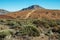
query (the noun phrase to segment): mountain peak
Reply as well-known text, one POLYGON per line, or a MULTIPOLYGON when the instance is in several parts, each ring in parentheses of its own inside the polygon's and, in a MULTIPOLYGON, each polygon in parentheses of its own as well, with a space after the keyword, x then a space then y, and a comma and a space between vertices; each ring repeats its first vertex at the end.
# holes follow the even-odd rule
POLYGON ((30 6, 26 8, 25 8, 21 10, 25 10, 36 9, 44 9, 44 8, 38 5, 34 5, 30 6))
POLYGON ((38 5, 33 5, 27 8, 33 9, 40 8, 40 6, 38 5))

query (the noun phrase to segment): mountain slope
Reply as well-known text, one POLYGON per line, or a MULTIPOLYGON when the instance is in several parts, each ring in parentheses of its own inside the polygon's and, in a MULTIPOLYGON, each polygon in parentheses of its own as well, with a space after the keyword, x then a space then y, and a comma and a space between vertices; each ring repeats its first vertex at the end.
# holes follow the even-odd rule
POLYGON ((16 12, 11 12, 4 15, 6 15, 13 18, 25 19, 29 18, 32 19, 30 18, 34 19, 33 18, 35 19, 42 18, 55 19, 60 19, 60 10, 49 10, 44 8, 37 5, 33 5, 29 7, 16 12), (34 10, 36 11, 33 11, 34 10))

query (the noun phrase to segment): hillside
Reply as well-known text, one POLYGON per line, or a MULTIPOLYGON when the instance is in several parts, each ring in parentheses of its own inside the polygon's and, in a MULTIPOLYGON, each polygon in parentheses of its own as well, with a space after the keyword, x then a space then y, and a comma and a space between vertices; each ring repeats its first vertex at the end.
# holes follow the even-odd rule
POLYGON ((10 16, 14 18, 20 18, 20 19, 25 19, 27 15, 28 16, 27 18, 33 18, 36 19, 36 18, 49 18, 49 19, 60 19, 60 10, 49 10, 49 9, 45 9, 44 8, 37 5, 33 5, 27 8, 25 8, 21 10, 16 12, 9 13, 5 15, 10 16), (31 11, 35 10, 34 12, 31 11), (28 14, 30 15, 28 16, 28 14), (29 14, 30 13, 30 14, 29 14))

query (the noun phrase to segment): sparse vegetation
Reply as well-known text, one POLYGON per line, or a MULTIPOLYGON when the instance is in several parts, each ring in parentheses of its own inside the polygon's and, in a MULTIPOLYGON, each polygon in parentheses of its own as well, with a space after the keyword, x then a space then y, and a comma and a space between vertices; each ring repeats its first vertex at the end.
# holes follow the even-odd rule
POLYGON ((59 24, 60 26, 60 21, 58 20, 50 20, 43 18, 45 19, 17 19, 19 20, 13 19, 4 19, 0 20, 0 23, 4 25, 11 26, 8 28, 16 30, 15 31, 15 33, 11 34, 11 32, 7 30, 0 32, 0 37, 4 38, 4 37, 8 35, 12 35, 13 37, 13 35, 20 36, 24 36, 29 35, 27 36, 31 37, 34 36, 32 37, 36 37, 40 36, 40 32, 41 34, 40 30, 42 30, 38 28, 42 28, 43 31, 45 31, 41 33, 44 33, 45 32, 46 36, 49 35, 48 31, 49 33, 49 29, 53 32, 51 33, 56 33, 54 32, 59 33, 60 33, 60 29, 59 24))
POLYGON ((16 35, 25 36, 23 35, 34 36, 39 36, 40 34, 38 29, 34 26, 30 25, 28 25, 24 26, 21 30, 20 28, 19 33, 18 31, 16 35))

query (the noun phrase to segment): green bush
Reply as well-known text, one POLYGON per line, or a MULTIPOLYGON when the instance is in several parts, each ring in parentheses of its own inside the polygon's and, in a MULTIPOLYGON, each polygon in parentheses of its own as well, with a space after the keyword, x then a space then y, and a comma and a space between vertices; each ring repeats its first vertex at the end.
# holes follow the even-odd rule
POLYGON ((0 24, 5 24, 6 19, 5 21, 5 19, 0 19, 0 24))
POLYGON ((53 20, 49 20, 48 23, 49 26, 52 27, 57 26, 57 25, 56 21, 53 20))
POLYGON ((56 20, 57 25, 60 25, 60 20, 56 20))
POLYGON ((60 35, 60 27, 56 26, 58 27, 53 28, 52 31, 55 32, 59 33, 60 35))
POLYGON ((8 35, 11 35, 11 32, 9 30, 5 30, 0 32, 0 37, 3 38, 8 35))
POLYGON ((40 20, 36 19, 38 20, 34 20, 33 23, 34 24, 37 26, 44 25, 42 26, 48 27, 49 26, 47 22, 49 21, 41 19, 40 20))
POLYGON ((6 23, 8 24, 6 25, 14 26, 16 23, 17 22, 11 21, 6 23))
POLYGON ((0 22, 4 22, 4 20, 2 19, 0 19, 0 22))
POLYGON ((39 31, 36 27, 31 25, 26 25, 28 26, 25 26, 21 29, 19 31, 16 35, 20 35, 25 36, 23 35, 34 36, 39 36, 40 35, 39 31))
POLYGON ((50 26, 46 23, 42 25, 46 28, 49 28, 50 26))
POLYGON ((9 21, 11 22, 7 22, 6 25, 11 26, 11 28, 19 27, 20 25, 15 21, 9 21))

